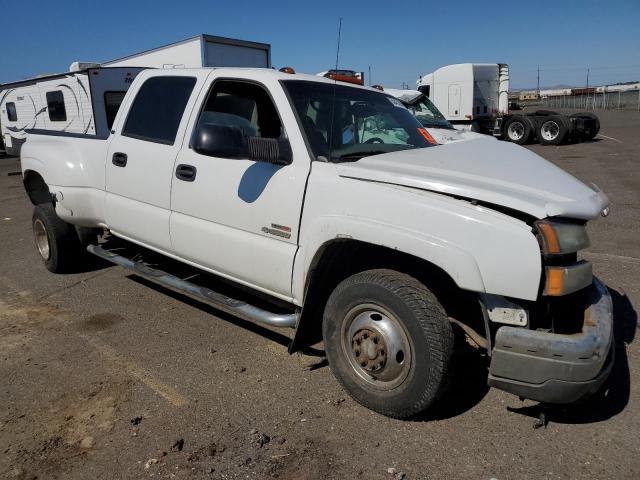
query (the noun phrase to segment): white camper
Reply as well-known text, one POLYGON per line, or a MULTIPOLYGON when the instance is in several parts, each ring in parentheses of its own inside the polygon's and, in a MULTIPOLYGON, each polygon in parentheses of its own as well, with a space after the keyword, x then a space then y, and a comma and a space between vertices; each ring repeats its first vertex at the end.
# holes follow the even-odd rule
POLYGON ((107 135, 126 91, 137 74, 144 68, 248 67, 271 68, 270 44, 261 43, 202 34, 174 43, 102 63, 72 62, 68 73, 39 77, 28 80, 0 85, 0 126, 7 155, 19 155, 20 149, 27 137, 26 130, 39 129, 85 135, 107 135))
MULTIPOLYGON (((90 68, 79 71, 75 70, 65 74, 53 75, 0 85, 0 121, 2 137, 7 155, 19 155, 21 147, 26 140, 29 130, 42 130, 62 132, 73 134, 105 136, 114 119, 123 97, 135 77, 142 69, 138 68, 120 67, 122 68, 90 68)), ((87 66, 73 62, 72 69, 87 66)))

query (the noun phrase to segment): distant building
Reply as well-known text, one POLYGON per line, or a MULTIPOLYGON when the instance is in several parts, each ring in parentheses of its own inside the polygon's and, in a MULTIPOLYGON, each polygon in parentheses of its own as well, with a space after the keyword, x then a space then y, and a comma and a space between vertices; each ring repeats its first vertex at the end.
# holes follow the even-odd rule
POLYGON ((520 100, 535 100, 539 99, 539 95, 537 91, 521 91, 518 98, 520 100))

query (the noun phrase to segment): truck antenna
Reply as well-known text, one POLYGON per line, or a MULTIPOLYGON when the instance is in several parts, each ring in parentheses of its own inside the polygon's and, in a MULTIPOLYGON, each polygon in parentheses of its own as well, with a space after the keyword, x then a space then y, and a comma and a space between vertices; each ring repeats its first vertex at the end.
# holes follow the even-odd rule
MULTIPOLYGON (((332 158, 333 142, 333 129, 334 123, 335 105, 335 101, 337 85, 337 75, 334 74, 334 82, 333 95, 331 107, 331 118, 329 134, 329 162, 332 158)), ((339 19, 339 24, 337 42, 337 49, 336 56, 335 69, 337 72, 339 64, 339 60, 340 46, 341 36, 342 16, 339 19)))

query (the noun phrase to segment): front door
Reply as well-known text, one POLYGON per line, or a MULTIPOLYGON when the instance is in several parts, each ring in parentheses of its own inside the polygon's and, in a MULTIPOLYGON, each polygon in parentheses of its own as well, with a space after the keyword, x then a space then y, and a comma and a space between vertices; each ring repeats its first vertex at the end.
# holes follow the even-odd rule
MULTIPOLYGON (((106 195, 105 199, 106 221, 113 233, 157 250, 169 251, 171 247, 169 228, 171 189, 174 162, 181 146, 186 120, 185 110, 190 111, 189 100, 197 82, 197 77, 177 71, 173 76, 153 76, 145 79, 137 91, 129 109, 126 120, 119 116, 117 120, 116 134, 109 145, 106 167, 106 195)), ((144 78, 150 74, 141 73, 144 78)), ((124 105, 124 112, 129 105, 124 105)))
MULTIPOLYGON (((236 159, 207 156, 188 148, 185 141, 185 146, 178 155, 172 189, 171 237, 174 250, 179 257, 220 275, 282 298, 290 299, 293 261, 297 248, 298 231, 305 186, 310 167, 310 158, 302 142, 292 142, 293 162, 285 166, 253 161, 245 158, 236 159), (185 171, 193 172, 192 176, 181 178, 185 171)), ((228 79, 214 80, 210 88, 203 91, 200 114, 189 123, 196 129, 199 124, 208 123, 237 127, 248 137, 287 138, 287 131, 299 133, 293 114, 280 84, 273 80, 269 94, 263 85, 257 82, 228 79), (287 111, 277 110, 271 95, 277 99, 277 104, 287 106, 287 111)))

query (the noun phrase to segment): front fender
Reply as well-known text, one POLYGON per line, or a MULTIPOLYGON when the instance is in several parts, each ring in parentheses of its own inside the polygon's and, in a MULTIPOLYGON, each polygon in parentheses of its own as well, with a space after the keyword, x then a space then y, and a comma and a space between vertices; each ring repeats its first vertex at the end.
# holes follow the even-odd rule
POLYGON ((347 238, 400 251, 432 263, 444 271, 462 289, 528 300, 537 299, 542 270, 539 246, 530 226, 526 222, 489 208, 440 194, 407 187, 340 177, 332 164, 314 163, 308 186, 300 232, 299 248, 293 268, 292 291, 295 299, 303 302, 307 279, 315 256, 326 243, 341 238, 347 238))
POLYGON ((307 278, 317 253, 323 251, 324 247, 336 239, 351 239, 399 251, 425 260, 437 266, 446 272, 460 288, 484 293, 485 287, 480 270, 473 256, 462 249, 439 238, 398 226, 393 226, 364 218, 344 217, 327 215, 314 219, 312 225, 305 229, 305 238, 309 239, 299 251, 294 266, 294 278, 293 289, 295 298, 302 298, 307 278))

